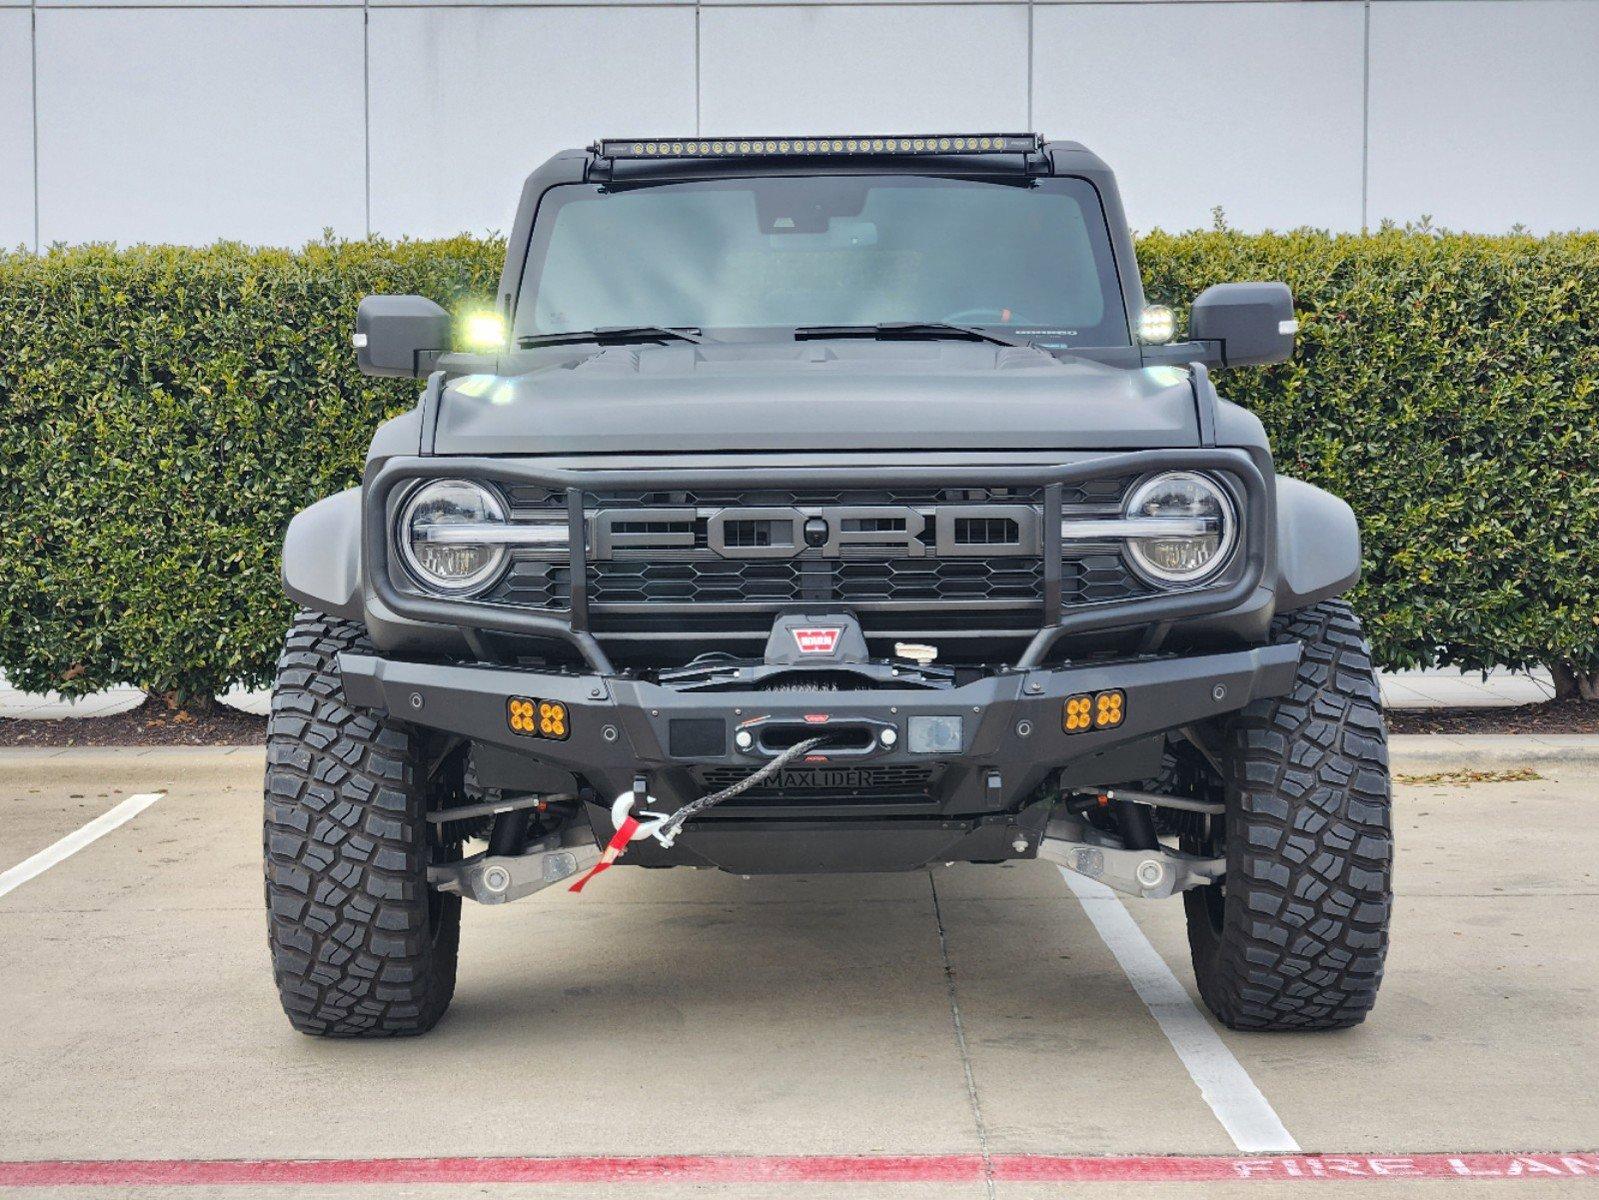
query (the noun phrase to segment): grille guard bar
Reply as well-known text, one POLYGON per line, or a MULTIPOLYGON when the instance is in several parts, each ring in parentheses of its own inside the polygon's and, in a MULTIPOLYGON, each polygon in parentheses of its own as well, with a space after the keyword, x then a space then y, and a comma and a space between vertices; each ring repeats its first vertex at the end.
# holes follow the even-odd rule
POLYGON ((598 675, 615 674, 612 663, 588 627, 586 531, 582 496, 588 491, 607 489, 646 491, 716 487, 878 487, 897 484, 1043 487, 1044 620, 1016 665, 1021 670, 1041 665, 1060 639, 1069 635, 1207 616, 1238 606, 1253 594, 1264 574, 1271 523, 1266 479, 1247 451, 1231 448, 1196 448, 1108 453, 1063 466, 846 466, 574 471, 547 467, 514 458, 397 457, 368 468, 363 489, 363 578, 367 591, 402 618, 460 628, 549 637, 569 643, 598 675), (464 600, 443 600, 401 592, 392 580, 388 521, 389 499, 397 486, 447 474, 450 478, 509 480, 566 492, 571 556, 571 611, 521 609, 464 600), (1152 596, 1084 605, 1062 612, 1062 488, 1103 477, 1185 469, 1227 472, 1244 490, 1240 569, 1230 581, 1152 596))

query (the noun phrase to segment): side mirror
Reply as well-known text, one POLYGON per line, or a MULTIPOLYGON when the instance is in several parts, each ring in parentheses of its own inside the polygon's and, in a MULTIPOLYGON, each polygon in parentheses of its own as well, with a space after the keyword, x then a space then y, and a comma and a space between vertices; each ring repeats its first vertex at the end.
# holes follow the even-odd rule
POLYGON ((412 295, 390 296, 378 295, 363 298, 358 307, 354 343, 360 370, 368 376, 419 377, 430 373, 440 355, 450 349, 453 324, 448 313, 436 303, 424 297, 412 295))
POLYGON ((1191 310, 1188 334, 1192 340, 1218 343, 1219 365, 1226 367, 1269 364, 1287 361, 1293 352, 1297 327, 1291 292, 1287 285, 1279 282, 1246 282, 1214 285, 1204 290, 1196 299, 1191 310))

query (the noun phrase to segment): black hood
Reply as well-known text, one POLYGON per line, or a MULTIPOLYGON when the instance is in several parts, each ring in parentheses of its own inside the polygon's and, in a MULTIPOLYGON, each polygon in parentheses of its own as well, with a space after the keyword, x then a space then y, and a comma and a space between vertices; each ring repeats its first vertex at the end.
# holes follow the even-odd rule
POLYGON ((455 455, 605 454, 712 451, 1015 450, 1192 447, 1198 440, 1196 408, 1188 373, 1171 368, 1120 369, 1081 359, 1058 359, 1044 351, 979 343, 834 341, 767 344, 670 345, 613 347, 504 375, 468 375, 447 384, 438 411, 434 452, 455 455))

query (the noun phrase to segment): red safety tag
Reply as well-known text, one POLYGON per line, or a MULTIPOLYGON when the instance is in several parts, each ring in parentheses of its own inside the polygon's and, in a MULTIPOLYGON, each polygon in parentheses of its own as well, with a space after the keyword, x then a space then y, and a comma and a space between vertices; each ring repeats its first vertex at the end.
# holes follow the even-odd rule
POLYGON ((631 840, 634 832, 639 828, 640 822, 630 814, 623 821, 603 853, 599 861, 587 872, 569 887, 569 892, 580 893, 589 881, 601 872, 609 868, 621 855, 631 840))

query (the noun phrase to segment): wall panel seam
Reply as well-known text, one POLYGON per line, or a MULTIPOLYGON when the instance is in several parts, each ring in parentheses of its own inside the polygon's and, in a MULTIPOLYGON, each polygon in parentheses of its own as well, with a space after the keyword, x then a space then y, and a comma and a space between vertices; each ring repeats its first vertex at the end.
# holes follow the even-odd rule
POLYGON ((363 0, 362 10, 363 20, 363 140, 364 162, 364 227, 366 237, 370 238, 372 233, 372 152, 371 127, 370 42, 370 7, 367 0, 363 0))
POLYGON ((1360 227, 1363 234, 1368 230, 1370 142, 1371 10, 1371 0, 1364 0, 1363 9, 1362 80, 1362 136, 1360 198, 1360 227))
POLYGON ((33 252, 37 255, 41 250, 40 169, 38 38, 37 5, 30 0, 30 109, 32 168, 33 252))
POLYGON ((1026 77, 1026 116, 1025 127, 1028 132, 1034 131, 1035 96, 1034 95, 1036 74, 1035 59, 1035 11, 1034 0, 1028 0, 1027 6, 1026 77))

